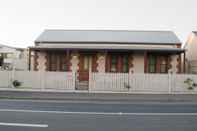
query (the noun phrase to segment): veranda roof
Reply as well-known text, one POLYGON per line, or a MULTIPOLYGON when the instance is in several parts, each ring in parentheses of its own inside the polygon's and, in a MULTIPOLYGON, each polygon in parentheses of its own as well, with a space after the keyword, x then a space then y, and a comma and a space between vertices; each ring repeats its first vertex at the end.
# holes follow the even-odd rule
POLYGON ((185 51, 185 49, 177 48, 166 48, 160 47, 140 46, 123 45, 114 45, 112 46, 108 44, 102 45, 97 45, 83 44, 83 46, 80 45, 82 44, 64 44, 62 45, 53 45, 47 46, 49 45, 43 46, 45 45, 41 46, 29 47, 33 50, 76 50, 91 51, 89 50, 96 51, 108 50, 115 51, 155 51, 168 52, 172 52, 176 53, 180 52, 180 53, 185 51))

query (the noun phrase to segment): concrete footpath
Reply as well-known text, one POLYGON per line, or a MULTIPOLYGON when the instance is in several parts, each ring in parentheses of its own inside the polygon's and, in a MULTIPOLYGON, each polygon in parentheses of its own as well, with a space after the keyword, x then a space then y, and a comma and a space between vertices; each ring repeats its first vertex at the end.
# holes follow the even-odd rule
POLYGON ((1 90, 0 93, 0 98, 3 99, 27 99, 46 100, 60 100, 79 101, 116 101, 133 102, 138 101, 149 102, 197 102, 197 94, 174 94, 170 95, 164 94, 134 94, 114 93, 95 93, 79 92, 75 93, 69 92, 71 93, 63 92, 49 92, 29 91, 5 91, 1 90))

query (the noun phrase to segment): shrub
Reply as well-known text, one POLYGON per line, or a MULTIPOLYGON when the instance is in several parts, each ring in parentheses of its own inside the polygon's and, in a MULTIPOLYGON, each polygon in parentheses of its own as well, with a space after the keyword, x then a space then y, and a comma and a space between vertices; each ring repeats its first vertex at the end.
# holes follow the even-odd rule
POLYGON ((14 80, 12 83, 14 87, 18 87, 21 86, 21 82, 17 81, 19 80, 14 80))
POLYGON ((197 88, 197 84, 190 78, 188 78, 184 81, 185 85, 186 83, 187 85, 188 90, 193 90, 196 86, 197 88))

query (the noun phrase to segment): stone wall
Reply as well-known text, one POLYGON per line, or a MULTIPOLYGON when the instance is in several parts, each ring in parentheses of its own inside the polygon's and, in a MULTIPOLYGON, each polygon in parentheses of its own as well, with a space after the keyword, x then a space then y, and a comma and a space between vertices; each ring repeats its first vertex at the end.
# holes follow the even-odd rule
POLYGON ((105 64, 106 60, 106 54, 104 53, 98 53, 98 58, 97 63, 98 67, 97 65, 97 71, 101 73, 104 73, 105 71, 105 66, 106 62, 105 64))
POLYGON ((77 72, 79 68, 79 54, 77 53, 73 53, 75 52, 71 53, 71 62, 70 60, 71 64, 70 70, 73 72, 77 72))
POLYGON ((178 63, 179 55, 172 55, 171 58, 171 63, 170 61, 171 68, 171 72, 174 73, 178 73, 179 69, 178 71, 178 67, 179 61, 178 63))

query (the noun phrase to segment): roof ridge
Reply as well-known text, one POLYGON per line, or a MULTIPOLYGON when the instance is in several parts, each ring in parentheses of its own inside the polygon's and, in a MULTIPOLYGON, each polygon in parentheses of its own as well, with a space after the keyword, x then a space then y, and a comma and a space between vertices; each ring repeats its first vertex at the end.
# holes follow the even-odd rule
POLYGON ((170 30, 127 30, 121 29, 122 30, 117 29, 119 30, 114 29, 116 30, 112 29, 45 29, 45 31, 109 31, 116 32, 120 31, 131 32, 170 32, 174 33, 174 31, 170 30))

